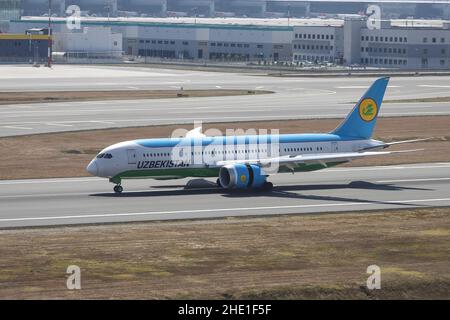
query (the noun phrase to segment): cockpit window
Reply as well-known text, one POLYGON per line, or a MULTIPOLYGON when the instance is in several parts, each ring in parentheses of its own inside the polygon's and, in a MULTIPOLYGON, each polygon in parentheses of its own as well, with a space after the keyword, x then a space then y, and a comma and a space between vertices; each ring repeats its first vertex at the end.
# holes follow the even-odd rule
POLYGON ((99 159, 103 158, 104 159, 111 159, 113 158, 112 154, 108 153, 102 153, 98 155, 97 158, 99 159))

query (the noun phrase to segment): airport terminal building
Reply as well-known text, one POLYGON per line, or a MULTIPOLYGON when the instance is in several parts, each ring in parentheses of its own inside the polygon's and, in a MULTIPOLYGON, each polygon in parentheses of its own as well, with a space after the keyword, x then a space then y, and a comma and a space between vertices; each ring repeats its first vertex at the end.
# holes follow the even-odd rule
MULTIPOLYGON (((105 41, 105 51, 114 46, 117 50, 118 42, 122 46, 121 50, 123 55, 169 59, 229 61, 250 61, 269 62, 278 61, 299 64, 306 62, 313 63, 333 63, 341 65, 383 68, 417 69, 428 68, 434 69, 450 68, 450 22, 442 21, 412 20, 383 20, 380 29, 368 29, 366 18, 359 16, 348 16, 342 19, 256 19, 216 18, 212 19, 186 18, 82 18, 81 30, 67 30, 67 21, 63 18, 53 18, 53 28, 55 39, 61 38, 60 34, 83 33, 86 51, 90 47, 89 42, 98 42, 94 36, 88 37, 87 27, 92 31, 96 28, 109 28, 114 45, 105 41), (122 42, 116 38, 121 33, 122 42)), ((23 33, 28 29, 46 26, 48 20, 37 17, 25 17, 11 21, 10 26, 13 33, 23 33)), ((69 50, 63 47, 58 50, 69 50)), ((84 50, 78 46, 78 51, 84 50)))

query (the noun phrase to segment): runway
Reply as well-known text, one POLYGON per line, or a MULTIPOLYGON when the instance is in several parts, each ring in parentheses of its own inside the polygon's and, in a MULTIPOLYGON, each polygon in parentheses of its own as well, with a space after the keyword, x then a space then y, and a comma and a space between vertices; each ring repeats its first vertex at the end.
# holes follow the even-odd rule
POLYGON ((8 181, 0 181, 0 228, 117 222, 189 219, 292 214, 317 214, 327 212, 361 211, 377 209, 410 208, 436 206, 450 206, 450 163, 435 163, 380 167, 336 168, 310 173, 276 175, 269 179, 276 185, 274 191, 260 193, 238 192, 229 193, 211 186, 184 190, 187 180, 161 181, 146 180, 124 181, 125 193, 119 196, 112 194, 112 185, 103 179, 90 178, 8 181))
MULTIPOLYGON (((110 90, 173 89, 251 89, 275 91, 275 94, 250 96, 146 100, 107 101, 8 105, 0 106, 0 137, 41 133, 162 124, 204 122, 263 120, 282 119, 329 118, 344 117, 354 104, 374 79, 368 78, 283 78, 244 74, 155 69, 124 67, 106 67, 56 66, 53 71, 43 68, 35 69, 28 67, 4 67, 0 76, 0 91, 73 90, 110 90)), ((450 77, 407 77, 392 79, 385 99, 397 99, 448 96, 450 87, 450 77)), ((450 102, 434 103, 387 103, 383 105, 381 116, 431 115, 450 115, 450 102)))

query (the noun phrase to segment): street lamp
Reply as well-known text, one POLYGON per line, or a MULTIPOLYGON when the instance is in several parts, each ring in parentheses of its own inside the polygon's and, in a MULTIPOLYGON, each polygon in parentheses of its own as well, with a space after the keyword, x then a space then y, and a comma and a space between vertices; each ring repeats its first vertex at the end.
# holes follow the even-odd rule
POLYGON ((48 24, 48 61, 47 65, 50 69, 52 65, 51 48, 52 50, 51 29, 51 11, 52 1, 50 0, 48 0, 48 19, 49 17, 48 24))

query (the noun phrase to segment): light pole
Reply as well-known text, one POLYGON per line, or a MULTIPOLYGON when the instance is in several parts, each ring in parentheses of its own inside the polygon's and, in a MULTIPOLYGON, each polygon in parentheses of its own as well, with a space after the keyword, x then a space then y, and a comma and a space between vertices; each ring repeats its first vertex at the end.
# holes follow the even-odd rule
POLYGON ((48 24, 48 63, 47 65, 50 69, 52 65, 51 48, 52 50, 51 27, 51 11, 52 1, 50 0, 48 0, 48 19, 49 17, 48 24))

